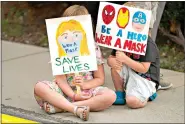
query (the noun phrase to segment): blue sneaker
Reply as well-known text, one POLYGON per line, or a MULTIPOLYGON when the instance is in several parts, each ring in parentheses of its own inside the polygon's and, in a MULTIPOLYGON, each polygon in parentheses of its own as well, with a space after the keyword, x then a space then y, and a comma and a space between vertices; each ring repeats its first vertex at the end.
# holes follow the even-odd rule
POLYGON ((156 99, 157 95, 157 93, 154 93, 153 95, 149 97, 149 101, 152 101, 156 99))
POLYGON ((119 91, 117 91, 115 92, 117 97, 116 96, 116 101, 112 104, 115 105, 125 105, 126 104, 125 95, 126 95, 125 92, 119 91))

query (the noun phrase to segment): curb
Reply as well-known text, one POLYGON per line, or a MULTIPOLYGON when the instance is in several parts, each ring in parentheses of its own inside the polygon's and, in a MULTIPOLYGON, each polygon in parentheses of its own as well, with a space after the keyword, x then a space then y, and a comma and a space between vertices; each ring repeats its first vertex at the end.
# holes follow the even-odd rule
POLYGON ((13 116, 27 120, 30 120, 34 122, 41 123, 76 123, 78 122, 74 122, 70 120, 64 120, 61 118, 57 118, 50 116, 46 114, 41 114, 33 112, 35 111, 30 111, 19 108, 12 107, 10 106, 6 106, 2 104, 1 103, 1 107, 2 111, 1 110, 2 115, 5 114, 11 116, 13 116))

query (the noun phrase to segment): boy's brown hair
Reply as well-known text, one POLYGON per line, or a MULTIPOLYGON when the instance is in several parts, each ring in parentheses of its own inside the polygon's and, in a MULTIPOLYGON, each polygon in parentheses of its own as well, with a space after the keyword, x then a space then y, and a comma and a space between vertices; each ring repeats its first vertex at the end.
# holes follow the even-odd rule
MULTIPOLYGON (((146 9, 145 8, 140 6, 139 4, 138 6, 136 2, 127 2, 122 5, 124 5, 129 7, 133 7, 142 9, 146 9)), ((151 28, 149 28, 149 30, 148 35, 151 36, 151 28)))

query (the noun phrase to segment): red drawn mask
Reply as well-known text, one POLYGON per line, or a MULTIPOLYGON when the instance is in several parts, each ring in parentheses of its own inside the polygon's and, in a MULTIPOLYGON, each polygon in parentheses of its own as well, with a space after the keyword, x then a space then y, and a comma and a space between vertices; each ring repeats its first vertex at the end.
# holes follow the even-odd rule
POLYGON ((114 19, 115 13, 115 8, 111 5, 106 5, 103 10, 102 13, 103 22, 106 24, 110 24, 113 19, 114 19))

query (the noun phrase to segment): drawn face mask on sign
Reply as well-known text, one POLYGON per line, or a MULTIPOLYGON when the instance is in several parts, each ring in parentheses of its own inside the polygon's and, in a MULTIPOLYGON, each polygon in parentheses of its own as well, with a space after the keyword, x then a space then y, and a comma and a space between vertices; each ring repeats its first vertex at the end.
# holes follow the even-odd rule
POLYGON ((129 21, 129 15, 130 17, 129 10, 127 8, 123 7, 119 9, 117 17, 117 24, 119 28, 125 28, 127 25, 129 21))
POLYGON ((132 24, 132 25, 135 31, 136 30, 137 32, 141 32, 143 30, 146 23, 146 16, 143 12, 139 11, 138 11, 133 15, 132 24))
POLYGON ((73 57, 74 56, 79 56, 80 47, 80 43, 83 37, 81 32, 79 31, 71 31, 73 32, 69 31, 67 31, 65 32, 58 37, 58 41, 60 45, 64 50, 66 52, 67 56, 73 57))
POLYGON ((106 5, 103 10, 102 13, 102 18, 105 24, 110 24, 114 18, 115 14, 115 8, 111 5, 106 5))

